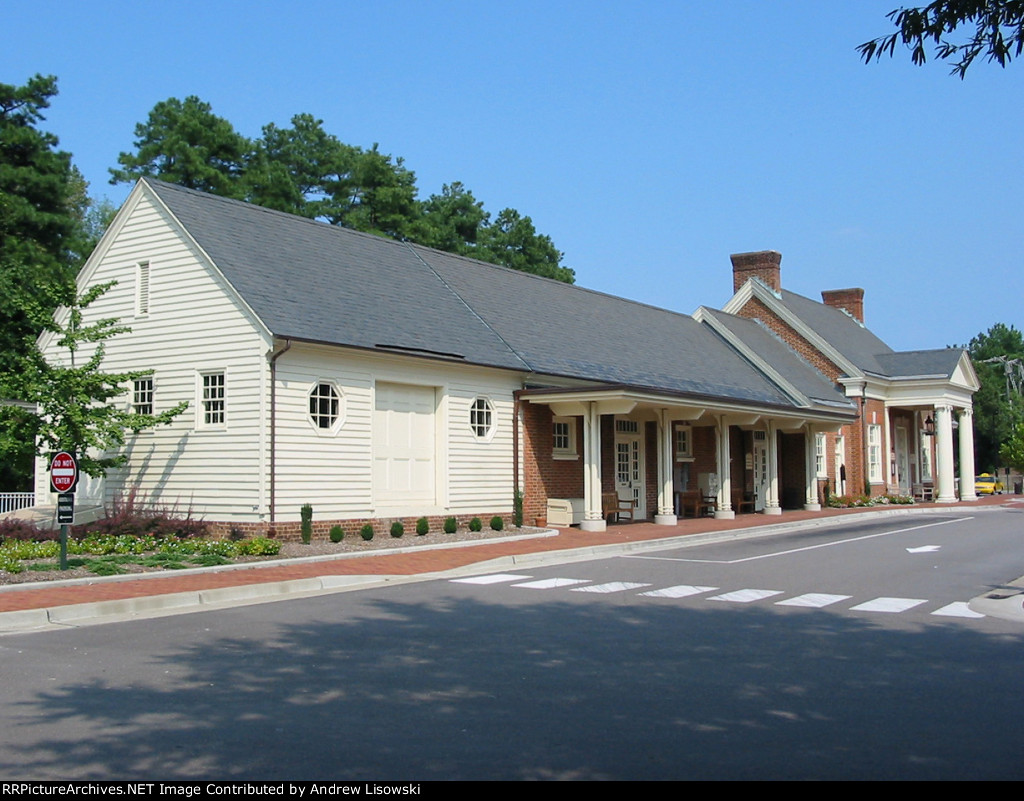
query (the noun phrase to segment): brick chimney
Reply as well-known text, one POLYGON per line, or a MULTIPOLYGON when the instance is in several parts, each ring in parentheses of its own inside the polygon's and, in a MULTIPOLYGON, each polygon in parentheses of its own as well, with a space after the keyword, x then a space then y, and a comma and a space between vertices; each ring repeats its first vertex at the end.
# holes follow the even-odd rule
POLYGON ((782 255, 776 251, 760 251, 730 255, 733 268, 734 293, 742 287, 749 278, 755 277, 759 279, 773 291, 778 293, 781 289, 780 268, 782 255))
POLYGON ((864 311, 863 304, 864 290, 860 288, 847 288, 849 289, 828 290, 821 293, 824 304, 847 312, 862 324, 864 323, 864 311))

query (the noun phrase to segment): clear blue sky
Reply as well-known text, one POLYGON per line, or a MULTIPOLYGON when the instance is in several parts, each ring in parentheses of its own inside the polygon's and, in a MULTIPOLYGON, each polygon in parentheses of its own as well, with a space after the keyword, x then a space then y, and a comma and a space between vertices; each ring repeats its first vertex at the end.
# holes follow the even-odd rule
POLYGON ((270 121, 284 126, 295 113, 311 112, 340 140, 404 157, 424 197, 453 181, 462 181, 493 214, 508 205, 533 218, 538 230, 551 236, 582 286, 689 313, 701 305, 720 307, 731 297, 730 253, 767 249, 781 250, 784 287, 817 299, 822 288, 864 287, 867 324, 894 348, 904 350, 960 344, 999 321, 1024 329, 1021 192, 1024 62, 1002 69, 979 62, 962 82, 941 62, 914 68, 905 52, 868 67, 859 61, 855 45, 891 30, 886 16, 897 0, 721 0, 717 2, 355 2, 333 1, 151 2, 7 0, 3 8, 0 82, 21 85, 32 73, 55 74, 61 88, 43 127, 58 135, 96 194, 120 204, 129 187, 108 185, 108 168, 132 145, 134 128, 161 99, 198 95, 248 137, 270 121))

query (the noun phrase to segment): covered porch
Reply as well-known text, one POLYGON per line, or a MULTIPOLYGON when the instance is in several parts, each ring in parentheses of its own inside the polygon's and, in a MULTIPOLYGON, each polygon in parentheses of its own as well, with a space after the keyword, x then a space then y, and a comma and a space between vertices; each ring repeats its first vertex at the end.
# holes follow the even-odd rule
POLYGON ((572 498, 578 507, 574 519, 586 532, 606 529, 610 497, 614 499, 622 517, 674 527, 680 517, 705 513, 720 519, 733 519, 739 511, 779 515, 784 507, 820 511, 818 477, 821 469, 817 435, 838 429, 850 420, 850 413, 779 407, 754 407, 712 399, 681 397, 621 387, 523 390, 519 398, 524 407, 525 503, 529 511, 537 511, 551 498, 572 498))

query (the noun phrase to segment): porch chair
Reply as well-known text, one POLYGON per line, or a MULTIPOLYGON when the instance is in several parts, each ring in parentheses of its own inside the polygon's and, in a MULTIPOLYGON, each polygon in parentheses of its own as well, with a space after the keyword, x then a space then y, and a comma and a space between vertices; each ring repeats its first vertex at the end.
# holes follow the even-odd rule
POLYGON ((912 490, 913 496, 916 501, 925 502, 932 502, 934 499, 934 489, 933 485, 919 484, 914 484, 912 490))
POLYGON ((745 509, 751 512, 755 512, 755 503, 753 498, 747 499, 745 491, 741 489, 734 489, 731 494, 731 502, 732 508, 735 513, 742 513, 745 509))
POLYGON ((621 497, 618 492, 607 492, 602 494, 602 517, 607 520, 614 515, 615 522, 620 522, 623 516, 628 516, 631 521, 635 520, 635 512, 637 504, 633 497, 625 498, 621 497))
POLYGON ((698 517, 702 516, 703 508, 705 504, 702 492, 699 490, 686 490, 679 493, 681 514, 684 518, 688 516, 698 517))

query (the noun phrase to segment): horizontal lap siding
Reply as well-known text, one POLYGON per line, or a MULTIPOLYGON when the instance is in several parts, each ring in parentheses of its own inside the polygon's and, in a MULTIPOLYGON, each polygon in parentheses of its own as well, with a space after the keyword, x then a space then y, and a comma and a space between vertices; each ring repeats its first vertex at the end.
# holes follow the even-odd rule
POLYGON ((516 375, 392 356, 380 356, 342 349, 295 344, 277 363, 276 519, 283 522, 297 520, 302 503, 313 505, 315 519, 346 519, 381 516, 492 513, 512 509, 512 393, 519 386, 516 375), (435 388, 438 401, 436 413, 437 504, 427 509, 423 503, 383 507, 375 505, 373 482, 373 427, 374 387, 378 382, 435 388), (334 382, 343 397, 343 422, 334 434, 316 430, 309 419, 309 392, 317 383, 334 382), (478 440, 469 428, 469 407, 480 395, 489 399, 494 407, 496 432, 489 441, 478 440))
MULTIPOLYGON (((133 330, 108 340, 103 368, 108 372, 153 369, 155 413, 186 400, 190 407, 169 425, 128 437, 126 445, 130 466, 107 473, 106 498, 135 487, 143 496, 162 504, 190 507, 196 515, 211 520, 258 520, 256 511, 266 493, 260 489, 261 409, 261 376, 269 344, 246 313, 165 218, 164 213, 143 196, 89 278, 91 284, 115 280, 119 283, 86 310, 87 321, 114 316, 133 330), (226 378, 226 426, 221 430, 204 430, 195 423, 201 411, 196 376, 203 371, 224 371, 226 378), (137 263, 150 262, 150 303, 148 315, 135 317, 137 263)), ((131 400, 131 392, 114 401, 127 407, 131 400)), ((52 345, 47 353, 57 357, 58 350, 52 345)))

